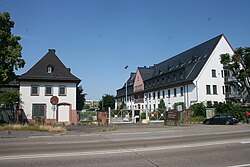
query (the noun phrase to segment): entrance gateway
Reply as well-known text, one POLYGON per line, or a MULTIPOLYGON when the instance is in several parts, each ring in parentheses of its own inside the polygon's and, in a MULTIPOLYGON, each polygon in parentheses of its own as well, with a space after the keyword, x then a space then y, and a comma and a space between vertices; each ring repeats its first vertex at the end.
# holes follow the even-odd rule
POLYGON ((164 122, 164 120, 166 117, 167 116, 163 113, 165 112, 155 111, 150 111, 143 109, 132 109, 112 110, 109 109, 108 120, 109 123, 117 124, 122 123, 135 123, 142 122, 144 119, 150 122, 164 122))

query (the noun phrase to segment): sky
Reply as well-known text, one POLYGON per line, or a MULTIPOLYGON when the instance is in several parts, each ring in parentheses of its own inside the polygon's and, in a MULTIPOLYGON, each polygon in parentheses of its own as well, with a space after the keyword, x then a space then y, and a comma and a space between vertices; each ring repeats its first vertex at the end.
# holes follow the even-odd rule
POLYGON ((71 72, 76 76, 82 80, 80 84, 87 95, 85 99, 100 100, 104 94, 116 95, 116 90, 122 87, 129 77, 131 72, 136 72, 137 67, 150 66, 161 62, 184 51, 221 34, 224 34, 233 48, 242 47, 250 47, 250 16, 249 12, 250 0, 133 0, 0 0, 0 12, 10 12, 11 18, 15 23, 12 33, 21 37, 20 43, 23 47, 22 52, 22 56, 26 63, 25 67, 15 72, 19 75, 26 72, 52 48, 56 50, 56 54, 67 68, 71 68, 71 72), (128 65, 127 69, 123 68, 128 65))

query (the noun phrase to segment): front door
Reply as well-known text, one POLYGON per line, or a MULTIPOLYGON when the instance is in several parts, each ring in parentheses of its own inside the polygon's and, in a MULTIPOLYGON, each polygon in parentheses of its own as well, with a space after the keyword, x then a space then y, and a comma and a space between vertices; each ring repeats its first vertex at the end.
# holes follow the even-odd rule
POLYGON ((69 122, 70 120, 69 121, 69 116, 70 110, 69 105, 61 105, 59 106, 58 107, 58 122, 69 122))

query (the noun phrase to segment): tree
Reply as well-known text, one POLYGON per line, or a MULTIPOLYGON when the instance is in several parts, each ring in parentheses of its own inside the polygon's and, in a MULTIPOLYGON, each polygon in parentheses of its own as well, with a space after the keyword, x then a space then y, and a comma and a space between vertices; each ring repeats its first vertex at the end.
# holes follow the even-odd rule
POLYGON ((122 105, 121 103, 119 110, 120 108, 121 110, 126 108, 126 103, 125 105, 124 101, 122 101, 122 105))
POLYGON ((18 103, 19 103, 20 95, 18 91, 0 91, 0 104, 3 104, 9 106, 13 106, 18 103))
POLYGON ((105 94, 107 95, 102 96, 102 100, 99 101, 99 108, 100 110, 104 110, 107 111, 109 107, 112 109, 116 108, 115 107, 115 102, 114 97, 115 96, 111 95, 105 94))
POLYGON ((11 81, 16 77, 14 70, 17 70, 24 67, 25 63, 24 59, 22 59, 21 52, 22 48, 18 41, 21 39, 19 36, 16 36, 11 33, 11 28, 14 28, 14 21, 10 21, 10 14, 7 12, 2 12, 4 13, 0 13, 0 85, 9 83, 11 81))
POLYGON ((85 102, 86 98, 85 100, 86 93, 83 93, 83 89, 82 86, 78 86, 77 88, 76 101, 76 109, 80 111, 83 109, 85 102))
POLYGON ((206 108, 204 104, 202 103, 198 103, 191 105, 189 109, 190 109, 194 112, 194 116, 200 116, 205 117, 206 115, 206 108))
POLYGON ((166 110, 166 108, 165 103, 163 99, 161 99, 159 105, 158 106, 158 110, 160 113, 164 113, 166 110))
MULTIPOLYGON (((237 82, 238 83, 233 83, 237 85, 238 89, 239 92, 242 93, 245 91, 247 91, 248 95, 249 96, 250 94, 250 47, 246 47, 244 48, 240 47, 235 50, 234 55, 224 54, 221 55, 221 63, 231 71, 237 82)), ((247 98, 243 99, 244 101, 249 102, 249 97, 248 98, 248 101, 247 98)))

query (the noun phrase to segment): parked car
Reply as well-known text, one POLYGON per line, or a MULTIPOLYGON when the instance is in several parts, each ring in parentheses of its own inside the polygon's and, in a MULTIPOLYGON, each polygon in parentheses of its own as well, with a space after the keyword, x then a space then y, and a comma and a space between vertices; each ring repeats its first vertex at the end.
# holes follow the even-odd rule
POLYGON ((213 124, 211 125, 215 124, 226 125, 230 125, 237 124, 238 122, 238 120, 234 117, 230 115, 226 114, 220 114, 208 119, 206 119, 202 122, 205 124, 213 124))

